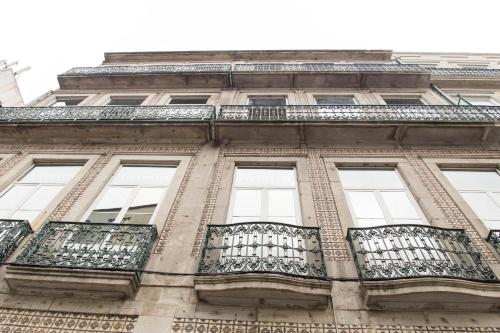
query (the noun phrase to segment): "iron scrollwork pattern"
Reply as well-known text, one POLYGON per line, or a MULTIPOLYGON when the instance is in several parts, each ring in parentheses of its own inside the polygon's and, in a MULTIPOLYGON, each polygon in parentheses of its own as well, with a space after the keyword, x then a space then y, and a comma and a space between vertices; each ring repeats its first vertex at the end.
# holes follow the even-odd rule
POLYGON ((209 225, 207 231, 198 271, 202 275, 211 275, 245 273, 269 273, 316 278, 326 278, 326 271, 320 237, 319 228, 297 226, 279 223, 265 222, 252 222, 250 223, 243 223, 220 225, 209 225))
POLYGON ((431 74, 434 76, 465 76, 486 77, 493 77, 500 76, 500 69, 474 68, 430 68, 431 74))
POLYGON ((18 220, 0 219, 0 262, 3 262, 6 258, 15 248, 19 242, 32 232, 29 222, 25 220, 18 220))
POLYGON ((26 266, 95 269, 118 270, 140 272, 145 265, 150 255, 152 247, 157 237, 156 225, 121 224, 78 222, 47 222, 34 236, 15 260, 13 265, 26 266))
POLYGON ((75 67, 60 75, 61 76, 99 75, 111 75, 144 74, 162 74, 185 73, 223 73, 231 71, 231 64, 192 64, 170 65, 120 65, 93 67, 75 67))
POLYGON ((500 106, 470 106, 440 105, 302 105, 268 106, 230 105, 222 105, 217 120, 243 120, 266 121, 371 121, 394 122, 492 122, 500 120, 500 106))
POLYGON ((485 261, 463 229, 447 229, 421 225, 392 225, 368 228, 349 228, 347 236, 360 278, 367 280, 379 280, 424 277, 440 277, 484 281, 496 281, 497 279, 493 271, 485 261))
POLYGON ((491 244, 500 255, 500 230, 490 230, 490 231, 487 238, 487 242, 491 244))
POLYGON ((167 106, 77 106, 55 107, 6 107, 0 108, 0 122, 32 122, 55 121, 156 121, 209 120, 213 118, 215 113, 215 106, 207 105, 171 105, 167 106))
POLYGON ((257 63, 255 64, 235 64, 234 67, 233 72, 407 72, 428 73, 428 70, 416 64, 363 64, 319 63, 304 63, 300 64, 284 63, 257 63))

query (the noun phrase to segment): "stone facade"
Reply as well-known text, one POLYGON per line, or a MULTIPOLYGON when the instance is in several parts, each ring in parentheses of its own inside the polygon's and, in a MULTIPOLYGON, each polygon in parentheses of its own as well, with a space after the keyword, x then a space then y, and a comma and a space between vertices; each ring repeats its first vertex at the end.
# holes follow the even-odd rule
POLYGON ((0 270, 0 332, 137 332, 214 333, 495 332, 499 331, 500 284, 497 279, 480 280, 434 276, 370 281, 361 280, 347 237, 349 228, 356 227, 338 174, 341 167, 395 168, 431 227, 465 231, 467 245, 481 253, 474 262, 482 264, 486 274, 500 275, 500 256, 486 240, 489 230, 441 173, 442 167, 497 170, 500 160, 497 126, 500 112, 500 77, 490 74, 500 69, 500 55, 459 55, 475 65, 486 64, 489 74, 461 74, 462 78, 432 74, 425 66, 435 62, 437 67, 461 69, 465 60, 450 64, 450 54, 393 54, 389 51, 274 51, 240 52, 146 53, 106 53, 106 64, 116 65, 108 77, 105 69, 73 70, 60 76, 61 89, 31 103, 30 114, 44 113, 34 121, 22 120, 22 111, 0 125, 0 190, 5 191, 34 164, 81 164, 81 170, 30 223, 35 234, 27 237, 13 250, 0 270), (318 279, 277 272, 204 276, 197 275, 209 225, 227 224, 235 169, 240 166, 295 167, 302 226, 319 232, 326 276, 318 279), (176 165, 176 173, 151 222, 159 233, 144 268, 127 273, 112 268, 32 266, 16 266, 16 259, 47 221, 80 222, 120 165, 176 165), (351 117, 340 121, 344 114, 373 113, 362 105, 383 105, 389 99, 420 100, 428 108, 444 106, 461 99, 490 101, 487 107, 468 105, 462 109, 483 119, 446 122, 433 117, 430 122, 416 105, 396 120, 351 117), (288 105, 314 106, 318 96, 356 100, 356 111, 334 106, 320 119, 305 119, 306 112, 292 119, 283 105, 249 109, 247 116, 268 119, 222 119, 221 105, 241 105, 247 108, 251 97, 283 97, 288 105), (219 115, 206 119, 198 115, 186 118, 168 116, 168 107, 157 118, 136 118, 137 110, 153 105, 169 105, 169 101, 179 97, 205 99, 219 115), (123 109, 119 119, 110 114, 100 119, 77 117, 87 106, 102 107, 113 99, 143 99, 142 106, 123 109), (291 65, 272 67, 273 71, 247 70, 231 77, 236 64, 266 61, 291 65), (372 68, 355 64, 411 64, 411 59, 422 67, 374 74, 372 68), (319 72, 318 66, 297 68, 296 62, 352 62, 345 73, 336 73, 336 65, 319 72), (78 107, 67 106, 63 115, 51 106, 55 101, 78 101, 78 107), (224 64, 211 73, 209 65, 198 70, 196 63, 224 64), (124 297, 114 297, 110 290, 133 290, 124 297), (341 112, 345 112, 329 120, 328 112, 341 112), (417 112, 418 120, 404 118, 417 112), (191 65, 179 69, 170 63, 191 65), (13 288, 25 284, 30 288, 13 288), (203 291, 211 297, 201 297, 203 291))

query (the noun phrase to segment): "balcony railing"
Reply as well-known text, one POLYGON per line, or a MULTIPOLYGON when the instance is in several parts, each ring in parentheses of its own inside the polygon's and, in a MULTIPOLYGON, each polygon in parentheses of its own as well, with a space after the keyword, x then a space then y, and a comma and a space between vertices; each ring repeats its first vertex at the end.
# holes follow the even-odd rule
POLYGON ((337 121, 341 122, 350 121, 400 122, 490 122, 500 120, 500 106, 465 106, 443 105, 302 105, 268 106, 230 105, 222 105, 217 120, 226 120, 285 121, 337 121))
POLYGON ((75 67, 60 75, 61 76, 99 75, 119 75, 142 74, 172 74, 195 73, 223 73, 231 71, 231 64, 207 64, 163 65, 157 64, 159 65, 129 65, 111 66, 89 67, 75 67))
POLYGON ((478 69, 470 68, 432 68, 428 70, 430 70, 432 75, 437 76, 466 76, 489 77, 496 77, 500 76, 500 69, 486 69, 476 68, 478 69))
POLYGON ((247 273, 271 273, 312 278, 326 278, 326 270, 319 231, 319 228, 297 226, 278 223, 264 222, 250 222, 246 223, 219 225, 209 225, 206 236, 198 271, 199 275, 213 275, 247 273))
POLYGON ((360 279, 375 280, 399 279, 423 277, 435 277, 482 281, 497 281, 495 274, 482 257, 463 229, 446 229, 420 225, 392 225, 369 228, 350 228, 347 235, 360 279))
POLYGON ((52 268, 68 268, 95 269, 117 271, 132 271, 139 275, 148 260, 152 247, 157 237, 157 231, 155 225, 120 224, 76 222, 47 222, 34 236, 15 260, 13 265, 20 266, 28 266, 52 268))
POLYGON ((209 120, 213 118, 215 113, 215 106, 207 105, 170 105, 166 106, 77 106, 55 107, 8 107, 0 108, 0 122, 32 122, 55 121, 180 121, 209 120))
POLYGON ((428 73, 428 70, 418 65, 412 64, 351 64, 329 63, 307 63, 301 64, 279 63, 260 63, 256 64, 235 64, 232 72, 405 72, 428 73))
POLYGON ((3 262, 9 254, 15 249, 19 242, 32 232, 29 222, 25 220, 18 220, 0 219, 0 262, 3 262))
POLYGON ((487 242, 488 242, 494 247, 496 251, 500 254, 500 230, 490 230, 490 231, 487 238, 487 242))

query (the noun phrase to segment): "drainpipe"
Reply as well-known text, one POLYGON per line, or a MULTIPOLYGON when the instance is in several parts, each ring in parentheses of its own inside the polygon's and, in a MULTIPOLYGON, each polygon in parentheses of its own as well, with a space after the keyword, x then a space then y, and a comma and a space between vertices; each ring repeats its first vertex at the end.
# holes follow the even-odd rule
POLYGON ((400 57, 396 56, 398 57, 394 57, 394 60, 397 62, 395 63, 402 65, 400 64, 404 64, 400 61, 400 57))
POLYGON ((473 104, 469 102, 459 94, 457 95, 458 97, 458 105, 460 105, 460 101, 462 101, 467 105, 471 105, 473 104))
MULTIPOLYGON (((431 88, 434 90, 442 97, 446 100, 453 105, 460 105, 454 101, 445 93, 436 85, 433 83, 431 83, 431 88)), ((459 94, 459 99, 461 98, 459 94)))

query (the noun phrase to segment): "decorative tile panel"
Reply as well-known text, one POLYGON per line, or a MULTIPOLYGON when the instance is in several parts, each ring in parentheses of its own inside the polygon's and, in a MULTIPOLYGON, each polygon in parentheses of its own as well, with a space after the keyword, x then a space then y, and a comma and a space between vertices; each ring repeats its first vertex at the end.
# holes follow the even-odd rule
POLYGON ((445 326, 413 326, 391 325, 357 325, 326 323, 303 323, 281 322, 248 321, 226 320, 218 320, 187 318, 175 318, 171 327, 171 332, 176 333, 425 333, 454 333, 477 332, 500 332, 500 327, 467 327, 445 326))
POLYGON ((5 333, 23 332, 56 333, 79 333, 91 332, 96 333, 100 332, 123 333, 133 332, 138 316, 98 314, 46 311, 27 310, 0 308, 0 332, 5 333))

